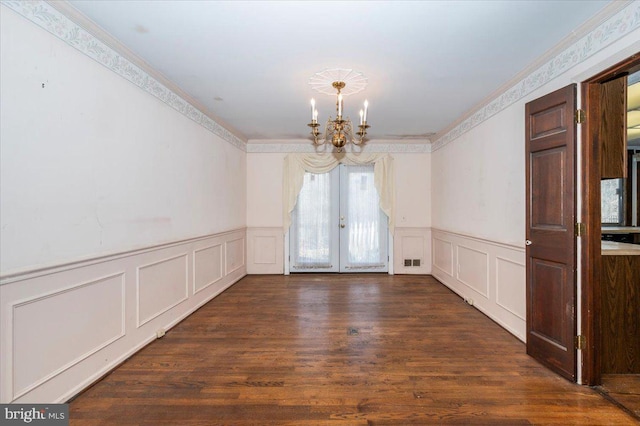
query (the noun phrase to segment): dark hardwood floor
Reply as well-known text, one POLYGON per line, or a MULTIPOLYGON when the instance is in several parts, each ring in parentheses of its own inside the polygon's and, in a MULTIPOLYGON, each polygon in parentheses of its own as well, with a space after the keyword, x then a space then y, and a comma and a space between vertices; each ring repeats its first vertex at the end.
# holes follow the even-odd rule
POLYGON ((307 275, 246 277, 157 340, 70 403, 71 425, 392 425, 467 424, 502 425, 544 424, 615 425, 636 424, 633 418, 592 389, 571 383, 552 373, 525 354, 525 345, 429 276, 391 276, 377 275, 307 275))
POLYGON ((640 420, 640 374, 603 374, 602 379, 602 385, 598 387, 599 391, 634 414, 640 420))

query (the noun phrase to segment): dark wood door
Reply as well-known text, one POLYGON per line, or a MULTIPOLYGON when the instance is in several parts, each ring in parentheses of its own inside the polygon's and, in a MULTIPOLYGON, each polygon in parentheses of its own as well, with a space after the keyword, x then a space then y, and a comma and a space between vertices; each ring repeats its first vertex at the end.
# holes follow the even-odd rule
POLYGON ((576 85, 571 85, 526 104, 526 210, 526 259, 527 353, 557 373, 573 381, 576 375, 576 352, 574 342, 575 331, 576 253, 575 222, 575 123, 576 85))

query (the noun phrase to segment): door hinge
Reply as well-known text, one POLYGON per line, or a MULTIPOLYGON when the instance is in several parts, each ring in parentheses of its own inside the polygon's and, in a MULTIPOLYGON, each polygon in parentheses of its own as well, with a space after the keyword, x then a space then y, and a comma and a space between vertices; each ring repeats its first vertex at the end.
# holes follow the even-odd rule
POLYGON ((586 227, 584 223, 579 222, 575 224, 575 234, 577 237, 581 237, 585 235, 586 231, 586 227))
POLYGON ((586 113, 585 111, 581 109, 577 109, 575 113, 575 119, 576 123, 584 123, 586 120, 586 113))
POLYGON ((584 350, 586 347, 586 337, 583 335, 579 335, 575 336, 575 348, 577 349, 584 350))

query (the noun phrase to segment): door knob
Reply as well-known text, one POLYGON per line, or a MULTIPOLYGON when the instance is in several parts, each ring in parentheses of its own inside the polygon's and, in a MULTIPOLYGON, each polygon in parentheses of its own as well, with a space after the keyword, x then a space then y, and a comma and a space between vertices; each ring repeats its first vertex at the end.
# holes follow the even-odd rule
POLYGON ((340 224, 340 228, 345 228, 346 225, 342 223, 340 224))
POLYGON ((525 243, 526 246, 528 246, 532 245, 532 241, 530 240, 526 240, 525 243))

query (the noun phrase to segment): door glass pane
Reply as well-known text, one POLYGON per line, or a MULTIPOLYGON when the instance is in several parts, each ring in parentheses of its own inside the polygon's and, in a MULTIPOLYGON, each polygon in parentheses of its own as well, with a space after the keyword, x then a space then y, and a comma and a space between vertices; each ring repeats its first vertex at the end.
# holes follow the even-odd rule
POLYGON ((331 172, 322 174, 305 173, 302 189, 298 197, 295 209, 292 213, 292 224, 289 238, 290 272, 386 272, 388 268, 387 254, 388 246, 387 216, 379 209, 379 197, 374 185, 374 175, 373 166, 342 166, 334 168, 331 172))
POLYGON ((622 224, 623 220, 623 179, 609 179, 601 181, 601 222, 604 224, 622 224))
POLYGON ((344 211, 345 215, 347 244, 346 249, 346 268, 368 267, 372 266, 383 267, 386 262, 386 216, 381 213, 379 206, 379 196, 375 187, 373 166, 347 166, 347 181, 345 187, 346 195, 343 199, 346 205, 344 211))
POLYGON ((331 181, 329 173, 320 174, 306 173, 304 177, 304 182, 296 204, 295 223, 296 228, 294 245, 292 253, 292 267, 319 267, 323 266, 330 267, 331 261, 331 243, 330 239, 331 211, 331 181))

